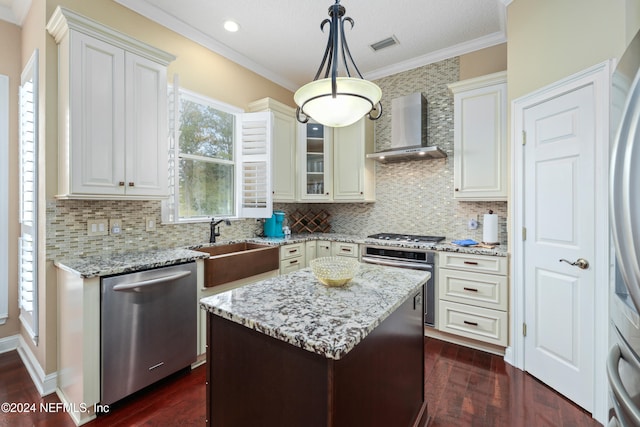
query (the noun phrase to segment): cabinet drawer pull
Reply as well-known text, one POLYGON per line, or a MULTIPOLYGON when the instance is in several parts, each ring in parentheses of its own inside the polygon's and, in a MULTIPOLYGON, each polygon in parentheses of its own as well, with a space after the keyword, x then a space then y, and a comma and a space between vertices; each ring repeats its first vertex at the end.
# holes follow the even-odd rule
POLYGON ((478 289, 470 288, 466 287, 462 288, 466 291, 474 292, 478 292, 478 289))
POLYGON ((467 325, 476 326, 478 326, 478 323, 476 322, 472 322, 465 320, 462 322, 467 325))
POLYGON ((347 252, 351 253, 353 251, 351 250, 353 249, 344 247, 342 248, 341 249, 342 252, 347 252))
POLYGON ((291 262, 290 260, 290 265, 297 264, 298 262, 298 260, 292 260, 291 262))
POLYGON ((464 261, 464 264, 469 265, 478 265, 478 262, 472 261, 464 261))
POLYGON ((297 252, 299 250, 295 249, 291 249, 287 252, 289 252, 289 254, 293 254, 297 252))

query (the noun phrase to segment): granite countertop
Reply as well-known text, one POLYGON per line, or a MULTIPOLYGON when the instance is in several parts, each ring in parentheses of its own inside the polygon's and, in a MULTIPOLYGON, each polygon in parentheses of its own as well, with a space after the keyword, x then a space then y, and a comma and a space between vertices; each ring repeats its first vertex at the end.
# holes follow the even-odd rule
POLYGON ((186 249, 176 249, 154 250, 148 251, 111 254, 66 260, 58 260, 53 263, 58 267, 76 274, 83 278, 87 278, 127 273, 178 264, 193 261, 200 258, 205 258, 209 256, 205 253, 186 249))
POLYGON ((326 287, 317 280, 309 268, 262 281, 202 299, 199 304, 209 312, 267 335, 328 358, 337 360, 343 357, 360 342, 378 325, 399 307, 409 297, 419 290, 430 276, 428 272, 361 263, 359 271, 351 282, 343 287, 326 287))
POLYGON ((502 245, 498 245, 491 249, 476 247, 462 247, 445 241, 438 243, 423 243, 401 242, 370 238, 354 235, 335 233, 304 233, 300 234, 294 234, 286 238, 258 237, 226 241, 212 244, 205 244, 193 246, 192 248, 197 248, 214 245, 241 242, 249 242, 273 245, 281 245, 298 243, 302 243, 311 240, 325 240, 360 244, 421 249, 445 252, 456 252, 461 253, 483 255, 504 257, 508 256, 507 246, 502 245))
POLYGON ((241 242, 251 242, 272 245, 281 245, 305 242, 311 240, 326 240, 362 244, 368 244, 395 247, 401 247, 494 256, 509 256, 505 246, 497 246, 493 249, 462 247, 447 243, 417 243, 399 242, 365 238, 354 235, 334 233, 309 233, 307 234, 296 234, 286 238, 268 238, 260 237, 223 241, 213 244, 205 243, 184 248, 166 249, 121 253, 72 259, 55 260, 54 264, 58 267, 77 274, 83 278, 87 278, 134 272, 154 268, 188 262, 208 257, 207 254, 192 249, 241 242))

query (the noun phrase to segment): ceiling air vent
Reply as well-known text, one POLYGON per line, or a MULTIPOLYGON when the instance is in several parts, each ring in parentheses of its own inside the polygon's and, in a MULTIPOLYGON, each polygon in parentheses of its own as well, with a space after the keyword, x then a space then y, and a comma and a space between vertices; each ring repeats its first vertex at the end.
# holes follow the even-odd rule
POLYGON ((369 46, 375 51, 377 51, 394 45, 399 44, 399 43, 395 36, 392 36, 372 44, 369 46))

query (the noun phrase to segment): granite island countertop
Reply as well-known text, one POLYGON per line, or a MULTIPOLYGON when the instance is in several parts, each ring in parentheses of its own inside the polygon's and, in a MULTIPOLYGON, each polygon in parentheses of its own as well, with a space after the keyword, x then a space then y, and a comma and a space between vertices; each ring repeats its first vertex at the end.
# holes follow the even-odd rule
POLYGON ((262 281, 199 300, 201 307, 211 313, 306 350, 334 360, 340 360, 405 301, 420 289, 430 276, 429 272, 365 264, 361 264, 358 272, 352 281, 342 287, 327 287, 320 283, 309 268, 262 281))

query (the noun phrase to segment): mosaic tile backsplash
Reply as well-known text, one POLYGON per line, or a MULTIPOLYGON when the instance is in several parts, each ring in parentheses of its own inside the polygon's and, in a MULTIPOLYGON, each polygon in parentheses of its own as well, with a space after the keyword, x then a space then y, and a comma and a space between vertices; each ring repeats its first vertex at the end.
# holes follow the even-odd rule
MULTIPOLYGON (((427 126, 428 144, 441 147, 448 155, 447 159, 414 161, 385 164, 376 163, 376 202, 365 204, 276 204, 273 208, 291 212, 295 209, 324 209, 331 214, 331 232, 364 235, 382 232, 441 235, 450 240, 469 238, 482 241, 482 215, 490 210, 499 215, 499 237, 501 244, 507 245, 507 202, 461 202, 453 199, 453 97, 446 85, 459 80, 459 58, 453 58, 380 79, 376 81, 383 91, 383 115, 375 124, 377 150, 389 149, 391 134, 391 99, 416 92, 423 92, 428 102, 427 126), (467 223, 472 218, 479 221, 478 230, 468 230, 467 223)), ((96 201, 54 200, 47 203, 47 260, 97 255, 107 252, 121 252, 189 246, 207 242, 209 238, 209 223, 197 223, 174 225, 160 224, 160 201, 96 201), (114 236, 87 236, 87 220, 117 218, 122 220, 122 234, 114 236), (155 216, 158 223, 156 231, 145 232, 145 217, 155 216)), ((220 224, 220 240, 252 237, 263 230, 261 223, 254 220, 237 220, 230 226, 220 224)))

